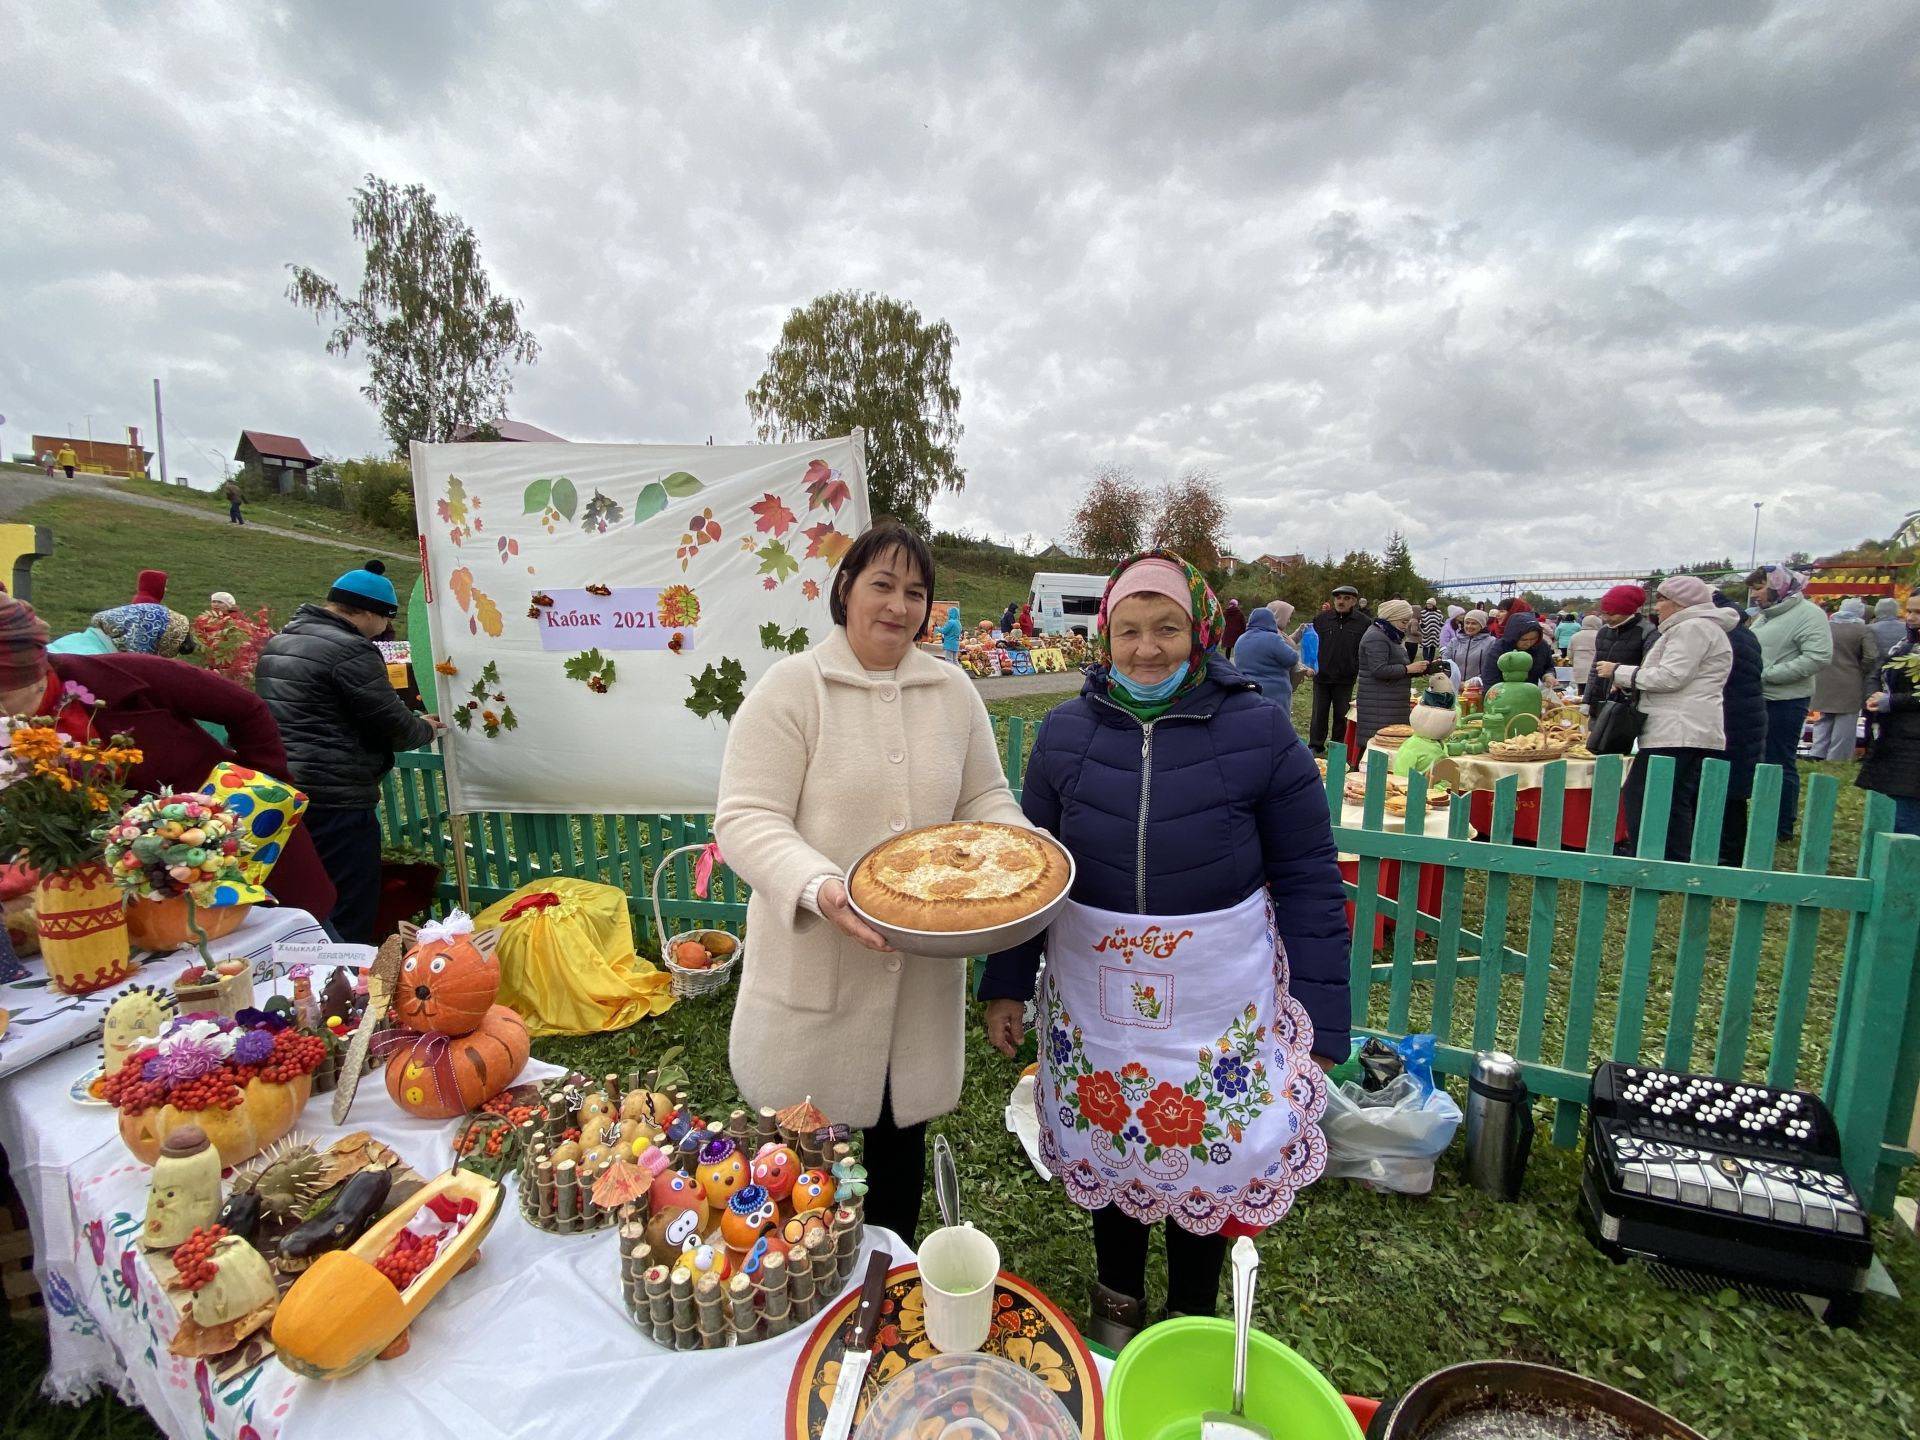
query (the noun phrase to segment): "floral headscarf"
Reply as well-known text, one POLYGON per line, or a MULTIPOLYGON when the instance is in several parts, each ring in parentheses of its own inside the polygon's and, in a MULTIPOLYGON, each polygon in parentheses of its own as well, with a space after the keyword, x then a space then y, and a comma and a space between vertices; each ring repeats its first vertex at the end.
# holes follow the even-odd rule
POLYGON ((1194 690, 1205 679, 1207 654, 1222 638, 1225 621, 1224 610, 1214 591, 1201 573, 1175 552, 1162 548, 1153 548, 1136 553, 1114 567, 1110 573, 1097 615, 1098 636, 1097 653, 1101 663, 1111 667, 1112 661, 1108 635, 1110 624, 1109 599, 1120 576, 1139 561, 1158 558, 1176 565, 1186 577, 1192 616, 1192 640, 1186 675, 1172 698, 1178 700, 1194 690))
POLYGON ((1791 597, 1805 593, 1806 579, 1784 565, 1770 565, 1764 568, 1764 583, 1768 597, 1764 603, 1768 607, 1779 604, 1791 597))

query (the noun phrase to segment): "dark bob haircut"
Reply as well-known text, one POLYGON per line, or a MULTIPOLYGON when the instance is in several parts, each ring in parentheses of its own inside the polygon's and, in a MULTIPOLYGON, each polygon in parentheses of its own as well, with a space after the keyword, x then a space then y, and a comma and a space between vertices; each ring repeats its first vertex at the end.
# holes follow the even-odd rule
POLYGON ((844 627, 846 623, 845 591, 861 573, 895 550, 902 551, 919 571, 927 593, 926 611, 916 635, 924 633, 931 615, 935 585, 935 568, 932 554, 925 540, 899 521, 884 520, 871 527, 854 542, 843 558, 830 591, 829 603, 832 622, 844 627))

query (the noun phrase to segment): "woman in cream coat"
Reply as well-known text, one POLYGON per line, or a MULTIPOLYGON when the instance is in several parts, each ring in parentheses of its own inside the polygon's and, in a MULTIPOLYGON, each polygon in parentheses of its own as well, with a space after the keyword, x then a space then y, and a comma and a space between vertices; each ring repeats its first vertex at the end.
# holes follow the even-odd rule
POLYGON ((957 1105, 962 1084, 966 961, 896 954, 848 906, 843 874, 869 848, 908 829, 960 819, 1029 825, 1007 786, 988 714, 967 674, 918 650, 934 591, 933 559, 923 540, 903 526, 885 523, 855 541, 835 575, 829 602, 836 628, 809 652, 777 662, 754 687, 732 721, 721 779, 714 833, 728 864, 752 886, 746 931, 752 938, 731 1031, 730 1062, 742 1094, 755 1106, 783 1107, 810 1096, 833 1122, 863 1127, 863 1160, 870 1174, 865 1218, 914 1242, 925 1176, 925 1123, 957 1105))

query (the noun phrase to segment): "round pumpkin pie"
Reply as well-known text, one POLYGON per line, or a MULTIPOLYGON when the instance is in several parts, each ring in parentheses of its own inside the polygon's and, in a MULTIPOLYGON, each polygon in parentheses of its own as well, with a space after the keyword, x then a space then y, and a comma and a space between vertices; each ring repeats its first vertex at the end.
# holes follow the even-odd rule
POLYGON ((885 924, 909 930, 951 932, 981 930, 1021 920, 1055 901, 1068 886, 1071 871, 1067 858, 1057 845, 1036 831, 989 821, 958 821, 920 828, 877 846, 856 865, 849 879, 850 897, 862 913, 885 924))

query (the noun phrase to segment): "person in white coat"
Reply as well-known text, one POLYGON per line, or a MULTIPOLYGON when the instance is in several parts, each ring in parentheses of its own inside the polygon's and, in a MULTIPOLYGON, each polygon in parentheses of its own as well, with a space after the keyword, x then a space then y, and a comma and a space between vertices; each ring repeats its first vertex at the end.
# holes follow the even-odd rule
POLYGON ((1671 575, 1659 584, 1653 604, 1660 624, 1640 665, 1598 662, 1594 670, 1614 688, 1634 695, 1644 719, 1637 752, 1621 798, 1629 833, 1620 853, 1637 851, 1648 765, 1658 755, 1673 759, 1672 799, 1664 853, 1668 861, 1686 861, 1690 856, 1700 780, 1705 759, 1724 752, 1723 691, 1733 663, 1728 633, 1738 617, 1714 605, 1711 585, 1691 575, 1671 575))
POLYGON ((1594 662, 1599 629, 1603 621, 1598 612, 1589 612, 1581 622, 1581 629, 1573 635, 1567 647, 1572 674, 1571 681, 1576 690, 1584 692, 1594 662))
POLYGON ((856 539, 835 573, 828 603, 835 625, 815 647, 775 663, 749 692, 729 728, 714 831, 727 863, 752 886, 747 923, 755 945, 743 971, 730 1034, 730 1064, 741 1094, 755 1107, 783 1107, 811 1097, 832 1122, 861 1127, 869 1185, 866 1219, 914 1243, 924 1183, 926 1123, 957 1105, 963 1080, 966 961, 897 954, 850 907, 843 875, 869 848, 909 829, 960 819, 1030 825, 1009 789, 984 704, 966 673, 917 649, 935 594, 933 557, 921 537, 891 521, 856 539))

